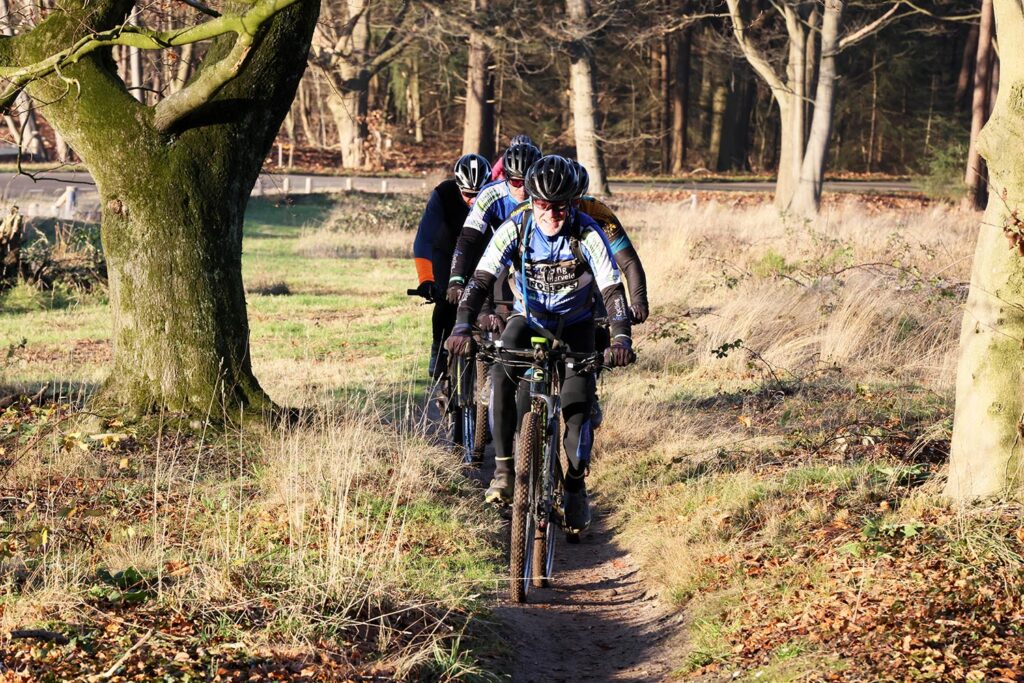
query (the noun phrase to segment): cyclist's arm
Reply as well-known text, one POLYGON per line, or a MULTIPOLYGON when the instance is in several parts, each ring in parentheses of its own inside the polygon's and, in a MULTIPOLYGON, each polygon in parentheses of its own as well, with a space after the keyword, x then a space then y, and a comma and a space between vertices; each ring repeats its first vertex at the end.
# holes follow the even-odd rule
POLYGON ((414 240, 413 251, 418 280, 420 284, 434 281, 432 261, 433 257, 433 246, 438 236, 444 229, 444 216, 440 194, 435 189, 431 195, 420 221, 414 240))
POLYGON ((468 279, 487 242, 488 227, 498 222, 495 215, 504 190, 498 185, 488 185, 480 193, 469 212, 455 246, 450 272, 449 284, 465 284, 468 279))
POLYGON ((467 331, 479 314, 494 285, 498 274, 502 269, 510 264, 518 237, 518 227, 513 221, 506 221, 499 228, 487 247, 472 278, 467 285, 459 305, 456 320, 456 330, 467 331))
POLYGON ((639 256, 633 246, 629 245, 616 251, 613 249, 614 258, 617 265, 624 276, 628 287, 630 301, 635 304, 639 303, 648 307, 646 275, 639 256))
POLYGON ((647 305, 647 290, 646 275, 639 257, 618 217, 605 203, 595 198, 587 197, 580 203, 580 208, 596 222, 607 237, 608 243, 617 265, 624 276, 628 287, 630 302, 647 305))
POLYGON ((631 339, 631 329, 630 318, 620 272, 613 258, 606 238, 600 230, 589 229, 583 231, 580 242, 583 254, 587 260, 596 283, 604 301, 613 342, 617 338, 631 339))
POLYGON ((457 241, 451 262, 449 284, 465 284, 471 269, 477 261, 487 242, 486 232, 467 225, 462 228, 457 241))

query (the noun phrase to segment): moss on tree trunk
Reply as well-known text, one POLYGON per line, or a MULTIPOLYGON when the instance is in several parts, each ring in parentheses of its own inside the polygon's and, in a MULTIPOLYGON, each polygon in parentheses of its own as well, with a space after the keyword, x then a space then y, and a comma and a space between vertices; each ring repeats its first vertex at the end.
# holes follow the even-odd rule
MULTIPOLYGON (((990 170, 990 198, 981 226, 973 264, 970 292, 964 311, 956 387, 956 401, 947 496, 960 500, 1018 492, 1024 483, 1020 478, 1024 470, 1024 257, 1008 247, 1004 229, 1019 234, 1024 228, 1021 221, 1024 204, 1024 160, 1018 151, 1024 135, 1024 57, 1019 50, 1007 50, 1003 58, 1004 87, 1000 89, 993 113, 977 141, 990 170)), ((994 10, 1001 45, 1019 45, 1024 36, 1024 10, 1019 3, 996 1, 994 10)))
MULTIPOLYGON (((279 127, 289 109, 303 71, 319 7, 319 0, 301 0, 275 13, 257 33, 235 76, 166 129, 154 124, 155 110, 136 101, 118 77, 108 49, 94 51, 60 73, 31 83, 27 90, 33 98, 48 102, 47 117, 82 158, 96 180, 103 205, 102 236, 108 265, 114 344, 113 370, 95 402, 137 415, 162 407, 194 415, 230 418, 272 405, 251 371, 249 332, 241 270, 242 226, 247 200, 279 127)), ((0 46, 0 62, 32 64, 84 37, 121 24, 134 4, 124 0, 69 1, 34 30, 0 46)), ((212 42, 194 81, 201 82, 204 71, 223 58, 238 60, 235 36, 228 33, 212 42)))
POLYGON ((252 372, 249 349, 249 332, 241 270, 242 226, 246 202, 241 188, 230 188, 233 180, 206 165, 201 154, 193 159, 170 158, 159 147, 150 155, 136 155, 131 168, 149 181, 144 185, 132 184, 129 178, 100 181, 103 210, 102 234, 109 274, 114 346, 114 368, 98 399, 140 412, 159 406, 190 413, 267 407, 270 403, 252 372))

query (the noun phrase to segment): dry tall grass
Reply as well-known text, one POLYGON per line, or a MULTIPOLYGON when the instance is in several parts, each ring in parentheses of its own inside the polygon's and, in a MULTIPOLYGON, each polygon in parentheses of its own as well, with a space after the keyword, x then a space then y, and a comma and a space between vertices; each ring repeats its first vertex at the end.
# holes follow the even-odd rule
POLYGON ((747 355, 735 352, 720 360, 711 351, 737 339, 784 375, 799 375, 819 366, 839 365, 863 378, 918 382, 936 390, 947 390, 953 382, 954 355, 959 323, 959 302, 965 294, 978 217, 943 205, 869 211, 861 201, 852 199, 832 207, 812 223, 781 218, 771 205, 737 208, 709 201, 692 210, 689 204, 631 204, 621 207, 622 220, 636 233, 648 275, 655 317, 637 333, 645 369, 683 365, 688 370, 720 379, 745 372, 747 355))
MULTIPOLYGON (((246 651, 304 651, 318 640, 366 642, 377 648, 378 668, 400 678, 438 663, 433 659, 451 650, 450 643, 480 589, 495 586, 488 572, 493 554, 476 501, 458 492, 460 475, 449 454, 426 443, 411 430, 396 429, 371 410, 346 406, 327 408, 302 428, 217 436, 214 443, 179 434, 135 441, 131 432, 112 424, 104 447, 96 440, 73 432, 36 444, 3 473, 7 485, 25 497, 2 500, 6 525, 0 583, 8 597, 0 610, 0 633, 42 622, 88 624, 96 618, 111 588, 97 571, 138 570, 155 609, 184 617, 215 634, 215 642, 235 642, 246 651)), ((453 663, 464 665, 457 651, 453 663)))
POLYGON ((304 229, 294 248, 295 255, 307 258, 411 258, 414 233, 404 222, 381 220, 371 213, 354 215, 351 207, 341 206, 332 210, 323 223, 304 229))
POLYGON ((745 558, 762 553, 786 555, 846 506, 877 516, 879 491, 894 486, 880 471, 904 472, 900 463, 877 465, 869 457, 871 446, 886 438, 919 440, 908 452, 916 453, 949 436, 942 414, 951 405, 960 317, 978 221, 977 215, 945 206, 896 205, 880 209, 853 198, 836 203, 813 222, 786 220, 769 205, 623 203, 617 210, 638 245, 648 275, 652 317, 634 333, 640 359, 637 367, 612 377, 604 390, 605 420, 596 444, 595 488, 615 505, 623 520, 623 538, 668 600, 689 608, 692 644, 683 666, 695 668, 730 657, 729 630, 743 627, 744 600, 774 601, 780 613, 800 609, 847 582, 808 559, 801 564, 799 580, 767 573, 763 578, 745 578, 745 558), (795 598, 778 587, 792 580, 808 592, 795 598))

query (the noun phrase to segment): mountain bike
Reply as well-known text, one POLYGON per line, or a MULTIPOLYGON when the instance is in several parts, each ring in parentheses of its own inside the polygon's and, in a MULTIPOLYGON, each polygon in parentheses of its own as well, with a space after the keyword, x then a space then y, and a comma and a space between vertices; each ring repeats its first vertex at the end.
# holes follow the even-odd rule
MULTIPOLYGON (((437 378, 433 393, 438 406, 443 432, 447 443, 461 458, 463 465, 478 465, 482 463, 488 435, 488 412, 486 403, 478 398, 478 384, 482 385, 486 372, 482 361, 474 356, 468 358, 456 357, 452 363, 444 351, 442 343, 437 362, 445 365, 436 374, 437 378)), ((407 289, 407 296, 422 296, 416 289, 407 289)))
MULTIPOLYGON (((531 349, 505 349, 500 342, 484 343, 479 354, 507 367, 525 371, 522 380, 529 392, 529 409, 521 416, 514 446, 515 479, 512 506, 510 553, 510 596, 513 601, 526 602, 531 586, 542 587, 548 585, 553 569, 556 529, 563 526, 562 509, 564 474, 561 459, 561 400, 559 394, 563 369, 591 375, 603 366, 601 353, 573 353, 566 347, 542 337, 531 337, 531 349)), ((578 532, 567 532, 567 540, 578 543, 578 532)))

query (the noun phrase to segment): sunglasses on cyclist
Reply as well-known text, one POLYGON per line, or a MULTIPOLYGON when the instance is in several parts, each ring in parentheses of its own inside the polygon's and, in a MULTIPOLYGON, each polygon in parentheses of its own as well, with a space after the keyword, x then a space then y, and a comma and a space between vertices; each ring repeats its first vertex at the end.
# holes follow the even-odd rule
POLYGON ((524 178, 508 178, 509 185, 516 188, 520 188, 524 186, 524 178))
POLYGON ((566 212, 568 208, 568 202, 551 202, 540 199, 533 199, 533 206, 537 209, 544 211, 549 211, 553 213, 560 214, 566 212))

